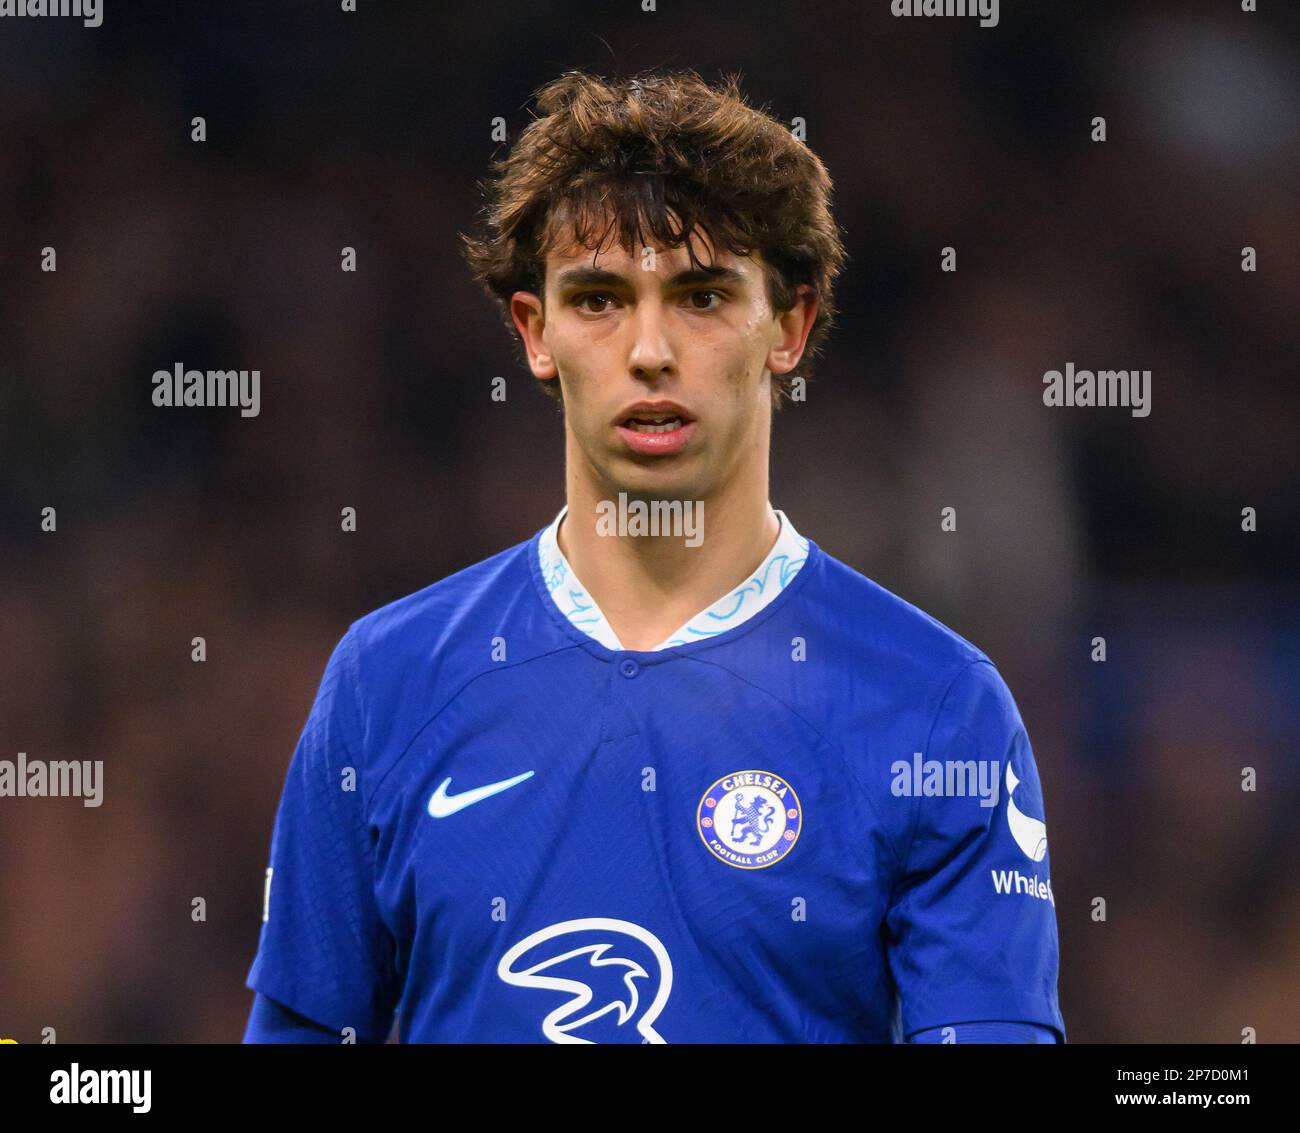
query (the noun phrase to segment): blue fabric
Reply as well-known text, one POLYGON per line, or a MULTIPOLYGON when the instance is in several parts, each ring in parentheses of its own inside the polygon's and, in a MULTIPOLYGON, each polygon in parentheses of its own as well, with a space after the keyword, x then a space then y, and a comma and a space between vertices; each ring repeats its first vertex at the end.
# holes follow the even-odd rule
POLYGON ((338 1044, 342 1042, 341 1035, 294 1012, 264 995, 256 994, 243 1039, 245 1044, 291 1043, 338 1044))
POLYGON ((909 1042, 915 1044, 1053 1044, 1059 1041, 1057 1035, 1048 1028, 1033 1023, 973 1022, 926 1030, 911 1036, 909 1042))
POLYGON ((964 1019, 1033 1023, 1065 1037, 1056 991, 1058 942, 1042 796, 1032 749, 1012 696, 991 661, 970 643, 809 542, 808 560, 780 594, 753 618, 716 636, 657 651, 612 651, 573 626, 553 604, 536 563, 541 534, 356 621, 334 651, 290 765, 271 840, 268 910, 247 985, 336 1034, 351 1025, 361 1041, 384 1042, 400 1007, 403 1042, 888 1042, 964 1019), (993 797, 931 792, 922 760, 992 764, 993 797))

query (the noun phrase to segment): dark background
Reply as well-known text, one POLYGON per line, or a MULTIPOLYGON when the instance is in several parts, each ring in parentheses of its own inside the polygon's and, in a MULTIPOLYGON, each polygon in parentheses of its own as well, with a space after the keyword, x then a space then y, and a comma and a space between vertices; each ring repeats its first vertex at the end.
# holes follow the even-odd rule
POLYGON ((454 233, 475 223, 497 115, 517 137, 532 90, 567 68, 625 75, 652 65, 741 72, 748 97, 783 121, 806 118, 808 142, 830 169, 851 259, 838 291, 841 319, 804 402, 777 416, 771 497, 806 537, 968 636, 1000 665, 1027 722, 1045 791, 1061 942, 1061 1004, 1071 1041, 1220 1042, 1300 1040, 1299 613, 1296 606, 1300 301, 1300 36, 1296 6, 1266 0, 1250 15, 1236 3, 1003 3, 995 29, 971 19, 893 19, 886 0, 833 3, 520 3, 316 3, 164 5, 105 0, 102 28, 67 19, 0 19, 0 759, 104 759, 105 801, 0 798, 0 1035, 34 1043, 52 1025, 61 1041, 237 1042, 252 998, 242 983, 256 946, 272 820, 291 753, 331 648, 355 617, 534 534, 563 504, 562 418, 540 394, 458 255, 454 233), (179 362, 196 369, 259 368, 263 411, 154 408, 150 376, 179 362), (1075 366, 1153 371, 1152 413, 1042 406, 1042 373, 1075 366), (958 509, 958 533, 939 531, 942 506, 958 509), (339 271, 342 246, 357 248, 359 272, 339 271), (341 507, 358 508, 358 532, 340 532, 341 507), (191 116, 207 117, 208 142, 190 141, 191 116), (1106 116, 1109 141, 1090 141, 1092 116, 1106 116), (44 506, 58 508, 57 533, 39 530, 44 506), (1259 271, 1241 272, 1243 246, 1258 249, 1259 271), (946 245, 958 249, 958 272, 938 270, 946 245), (1258 792, 1240 790, 1242 767, 1258 769, 1258 792), (508 377, 508 401, 489 399, 495 375, 508 377), (39 270, 44 246, 57 248, 57 273, 39 270), (202 635, 209 660, 192 663, 190 639, 202 635), (1257 508, 1259 531, 1240 530, 1245 506, 1257 508), (207 899, 207 921, 190 920, 193 897, 207 899), (1110 659, 1088 660, 1098 635, 1110 659))

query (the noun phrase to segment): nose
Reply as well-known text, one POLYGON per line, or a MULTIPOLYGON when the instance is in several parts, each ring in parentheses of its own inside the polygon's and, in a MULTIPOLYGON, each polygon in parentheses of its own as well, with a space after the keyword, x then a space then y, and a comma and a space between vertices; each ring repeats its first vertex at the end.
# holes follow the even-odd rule
POLYGON ((668 339, 662 314, 654 303, 639 303, 632 321, 633 339, 630 349, 628 363, 630 372, 639 380, 654 380, 673 367, 675 361, 672 347, 668 339))

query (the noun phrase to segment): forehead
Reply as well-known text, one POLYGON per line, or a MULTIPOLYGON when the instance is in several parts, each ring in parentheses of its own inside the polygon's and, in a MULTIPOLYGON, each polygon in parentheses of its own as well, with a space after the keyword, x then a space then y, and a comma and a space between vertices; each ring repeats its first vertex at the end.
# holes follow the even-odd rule
MULTIPOLYGON (((669 247, 656 240, 649 232, 643 232, 644 245, 628 248, 620 245, 617 229, 608 219, 588 226, 588 243, 584 244, 576 240, 572 219, 562 216, 555 219, 550 227, 545 253, 545 263, 548 276, 566 267, 586 266, 615 271, 640 262, 643 247, 652 248, 656 255, 656 269, 681 270, 692 266, 687 244, 669 247)), ((703 227, 696 225, 690 232, 690 244, 700 265, 706 268, 714 266, 729 268, 751 278, 762 263, 761 254, 756 251, 742 257, 717 244, 703 227)))

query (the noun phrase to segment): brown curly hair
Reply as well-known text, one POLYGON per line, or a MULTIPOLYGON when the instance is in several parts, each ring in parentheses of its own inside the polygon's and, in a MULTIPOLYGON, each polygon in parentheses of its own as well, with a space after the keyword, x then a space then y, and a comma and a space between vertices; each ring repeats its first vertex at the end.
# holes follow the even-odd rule
MULTIPOLYGON (((483 235, 460 234, 462 250, 476 279, 499 305, 506 326, 517 334, 509 312, 510 297, 519 289, 543 296, 546 253, 557 245, 566 220, 576 245, 599 250, 613 227, 624 250, 644 247, 644 231, 663 247, 686 247, 692 266, 700 267, 690 235, 698 228, 738 257, 760 252, 765 268, 768 301, 774 314, 792 309, 800 285, 810 285, 820 302, 800 366, 808 372, 834 321, 833 286, 847 256, 830 209, 831 180, 821 160, 776 119, 746 104, 736 75, 727 75, 716 88, 687 70, 644 73, 629 79, 610 80, 570 70, 535 93, 538 110, 506 157, 492 164, 497 180, 479 185, 486 198, 483 235), (608 224, 593 242, 595 224, 608 224)), ((790 395, 793 374, 773 375, 773 409, 790 395)), ((558 377, 541 383, 550 397, 561 398, 558 377)))

